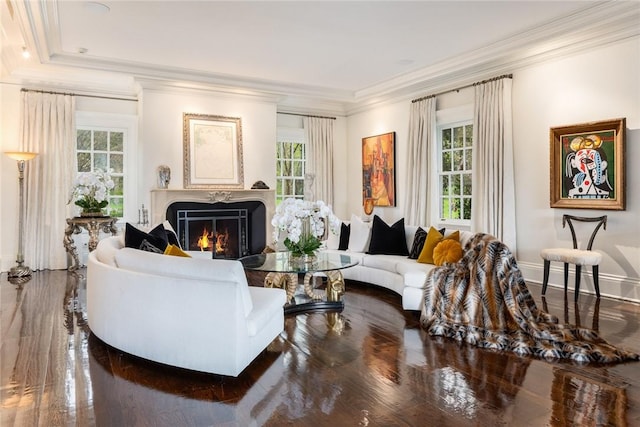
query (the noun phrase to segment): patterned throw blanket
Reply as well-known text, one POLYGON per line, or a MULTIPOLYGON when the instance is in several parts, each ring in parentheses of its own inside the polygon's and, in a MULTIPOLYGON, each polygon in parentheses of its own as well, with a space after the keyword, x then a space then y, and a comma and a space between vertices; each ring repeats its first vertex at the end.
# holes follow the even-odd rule
POLYGON ((427 279, 424 304, 421 315, 421 325, 432 335, 448 337, 480 347, 513 352, 520 355, 529 355, 550 359, 569 359, 579 362, 591 362, 608 363, 640 359, 640 355, 614 347, 601 338, 595 330, 558 324, 558 318, 538 309, 525 283, 514 257, 506 245, 492 236, 480 233, 475 235, 465 246, 463 259, 454 264, 446 264, 431 271, 427 279))

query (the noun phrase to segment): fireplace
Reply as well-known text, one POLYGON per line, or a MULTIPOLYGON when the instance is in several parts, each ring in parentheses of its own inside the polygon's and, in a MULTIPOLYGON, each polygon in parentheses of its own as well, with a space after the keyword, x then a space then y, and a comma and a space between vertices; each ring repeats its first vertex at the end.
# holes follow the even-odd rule
MULTIPOLYGON (((150 217, 152 225, 168 220, 177 232, 178 223, 177 210, 238 210, 247 209, 246 233, 247 253, 252 254, 261 253, 270 241, 273 231, 271 220, 275 212, 275 190, 269 189, 231 189, 227 190, 203 189, 153 189, 150 195, 150 217)), ((239 239, 243 234, 240 230, 239 239)), ((243 252, 240 248, 238 252, 243 252)))
POLYGON ((180 242, 184 250, 196 250, 212 252, 214 258, 226 258, 235 259, 249 254, 247 240, 247 209, 214 209, 192 210, 186 209, 177 211, 177 224, 176 231, 180 242))
POLYGON ((183 249, 190 250, 212 252, 212 258, 229 259, 235 259, 248 255, 262 252, 266 245, 266 232, 265 228, 266 210, 263 203, 255 201, 226 203, 174 202, 167 208, 167 218, 174 228, 183 249))

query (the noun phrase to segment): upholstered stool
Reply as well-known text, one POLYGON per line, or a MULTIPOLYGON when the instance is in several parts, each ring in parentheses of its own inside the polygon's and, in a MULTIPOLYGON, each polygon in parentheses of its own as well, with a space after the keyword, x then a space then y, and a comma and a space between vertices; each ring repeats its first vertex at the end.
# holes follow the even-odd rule
POLYGON ((563 217, 563 229, 568 222, 571 233, 573 242, 573 249, 567 248, 557 248, 543 249, 540 254, 544 262, 544 270, 542 294, 545 295, 548 282, 550 265, 551 261, 560 262, 564 263, 564 287, 567 292, 569 263, 575 265, 575 301, 578 300, 582 266, 592 266, 594 285, 597 297, 600 298, 599 281, 599 265, 602 259, 602 254, 591 250, 596 235, 602 225, 606 231, 607 216, 593 217, 579 217, 565 214, 563 217), (589 222, 595 222, 596 226, 592 233, 585 250, 578 249, 576 234, 572 221, 589 222))

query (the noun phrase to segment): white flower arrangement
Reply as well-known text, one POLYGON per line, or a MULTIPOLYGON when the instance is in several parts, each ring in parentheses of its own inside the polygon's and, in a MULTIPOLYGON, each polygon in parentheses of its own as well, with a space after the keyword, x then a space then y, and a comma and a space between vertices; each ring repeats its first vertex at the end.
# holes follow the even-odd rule
POLYGON ((320 238, 325 235, 325 221, 329 226, 330 231, 337 234, 341 222, 333 213, 331 208, 322 201, 311 202, 293 198, 286 198, 277 208, 271 223, 274 228, 273 238, 276 243, 279 239, 281 232, 286 232, 286 237, 283 243, 293 254, 311 254, 321 246, 320 238))
POLYGON ((109 192, 115 185, 109 173, 101 170, 97 170, 92 172, 82 172, 78 174, 74 182, 70 202, 73 200, 77 206, 81 207, 85 212, 98 212, 108 205, 108 200, 109 192))

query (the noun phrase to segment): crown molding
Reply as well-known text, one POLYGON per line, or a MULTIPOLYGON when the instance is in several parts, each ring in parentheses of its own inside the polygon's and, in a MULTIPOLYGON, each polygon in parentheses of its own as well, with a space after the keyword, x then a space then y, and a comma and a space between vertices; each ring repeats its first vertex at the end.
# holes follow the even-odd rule
POLYGON ((158 66, 127 61, 116 61, 77 54, 57 53, 52 55, 46 62, 57 65, 92 70, 108 70, 114 72, 131 75, 140 80, 166 81, 169 85, 175 82, 190 82, 203 88, 209 87, 216 91, 259 92, 278 95, 295 94, 301 96, 307 96, 315 99, 336 100, 347 102, 353 99, 352 92, 341 90, 333 90, 316 86, 295 84, 220 74, 169 66, 158 66))
POLYGON ((24 67, 14 70, 11 76, 14 81, 19 81, 24 87, 31 86, 49 90, 81 92, 96 95, 105 95, 127 97, 137 97, 138 93, 135 80, 131 76, 103 71, 99 72, 89 72, 85 70, 47 65, 41 65, 37 67, 24 67))
POLYGON ((513 65, 523 60, 555 51, 557 55, 564 54, 591 46, 594 41, 604 44, 634 35, 640 34, 640 3, 632 1, 628 2, 603 2, 567 16, 521 32, 497 42, 452 58, 440 62, 432 66, 417 70, 358 91, 354 95, 354 102, 360 102, 370 97, 379 97, 434 79, 467 69, 479 69, 498 64, 513 65))
POLYGON ((356 92, 354 101, 347 109, 347 114, 354 114, 374 107, 379 104, 410 97, 421 96, 441 92, 500 74, 509 73, 519 68, 581 52, 634 37, 640 36, 640 2, 604 2, 564 18, 554 21, 460 56, 451 58, 429 67, 411 72, 399 77, 366 89, 356 92))
MULTIPOLYGON (((282 111, 303 111, 315 114, 349 115, 368 110, 378 105, 427 94, 440 92, 499 74, 507 73, 532 64, 580 52, 640 35, 640 3, 636 1, 605 1, 588 6, 579 11, 539 26, 527 29, 510 37, 465 54, 450 58, 428 67, 410 72, 355 92, 315 86, 211 73, 177 67, 166 67, 128 61, 115 61, 83 54, 70 54, 62 51, 56 2, 15 2, 17 14, 26 39, 34 46, 41 63, 67 70, 85 70, 84 81, 92 81, 88 76, 91 72, 110 71, 109 84, 99 79, 98 87, 105 86, 105 90, 118 91, 133 91, 131 81, 124 83, 122 75, 132 79, 146 89, 216 93, 221 96, 238 96, 268 102, 275 102, 282 111)), ((64 76, 60 73, 36 78, 36 72, 21 72, 32 79, 64 84, 64 76)), ((67 84, 78 84, 67 78, 67 84)))
POLYGON ((317 100, 306 98, 292 96, 288 96, 278 103, 278 113, 284 113, 310 115, 346 117, 347 113, 345 107, 345 103, 341 102, 336 102, 317 100))
POLYGON ((203 95, 239 99, 245 99, 257 102, 263 102, 272 104, 276 104, 282 99, 281 95, 259 91, 251 90, 247 88, 218 86, 191 81, 186 81, 168 80, 157 78, 137 77, 136 82, 144 92, 150 91, 181 94, 190 93, 197 95, 203 95))

